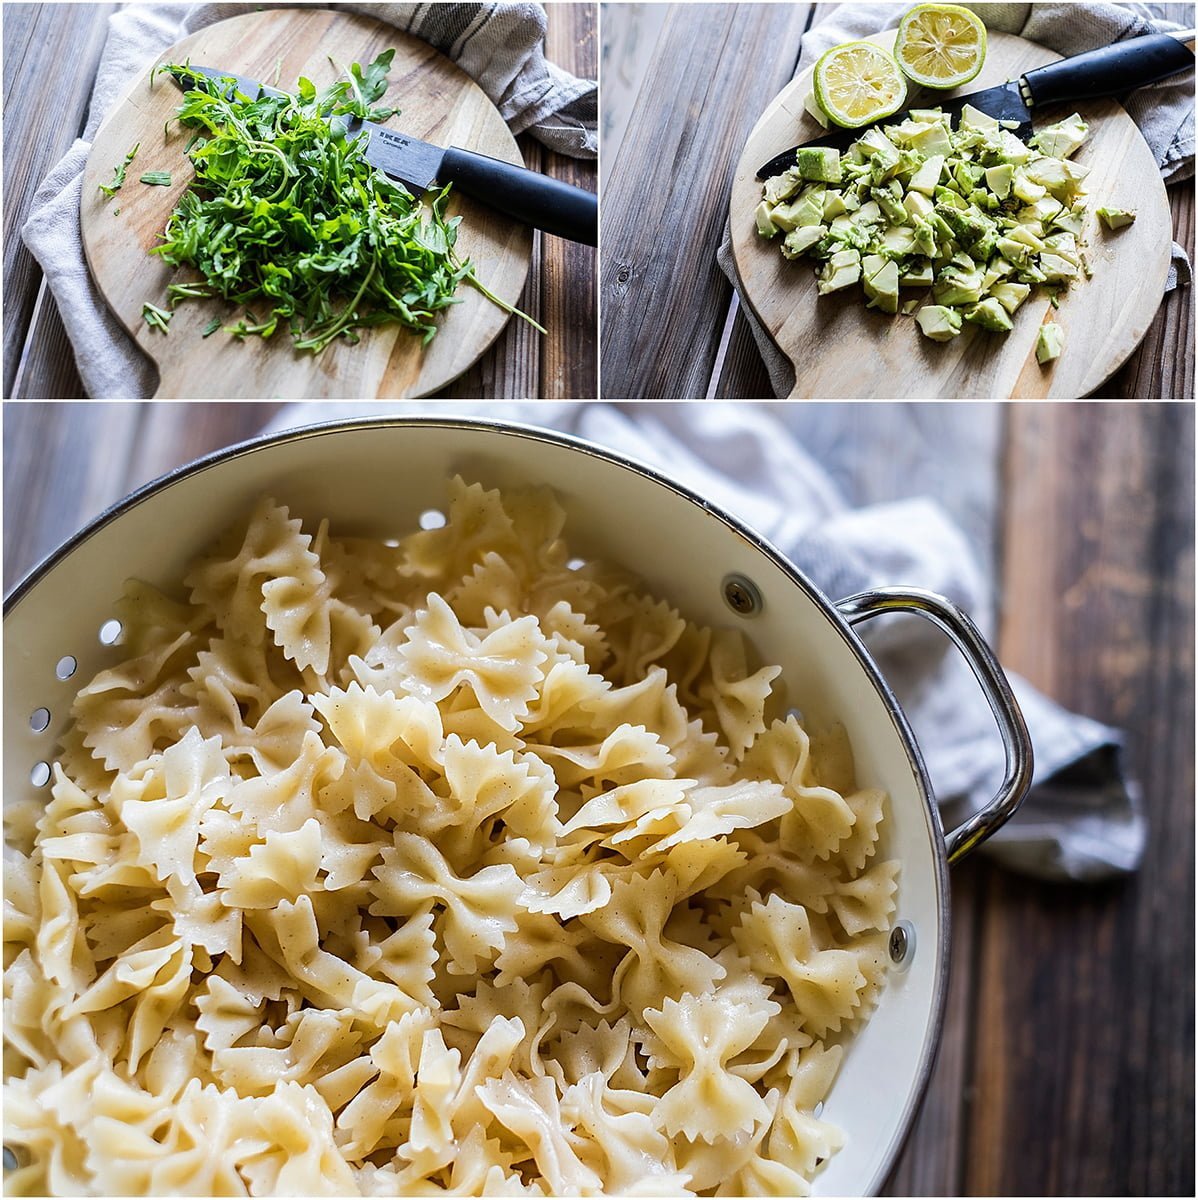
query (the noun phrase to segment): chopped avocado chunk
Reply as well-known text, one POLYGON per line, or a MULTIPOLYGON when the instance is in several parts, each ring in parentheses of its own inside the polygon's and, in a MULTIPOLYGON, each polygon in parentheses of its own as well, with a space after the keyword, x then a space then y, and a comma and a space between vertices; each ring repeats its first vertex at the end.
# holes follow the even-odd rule
POLYGON ((796 152, 796 167, 803 179, 838 184, 841 180, 841 172, 840 153, 833 147, 803 147, 796 152))
POLYGON ((1037 361, 1042 365, 1059 358, 1063 350, 1064 342, 1064 333, 1062 327, 1055 322, 1047 322, 1040 326, 1037 337, 1036 350, 1037 361))
POLYGON ((764 200, 772 205, 778 204, 794 195, 803 184, 803 179, 797 167, 791 167, 780 175, 772 177, 765 182, 764 189, 764 200))
POLYGON ((1113 231, 1128 226, 1134 222, 1137 214, 1134 210, 1127 210, 1104 206, 1096 209, 1097 215, 1106 227, 1113 231))
POLYGON ((1005 308, 1008 313, 1013 313, 1026 299, 1030 292, 1030 287, 1025 284, 1010 282, 1001 282, 993 285, 990 290, 990 294, 1005 308))
POLYGON ((787 234, 782 245, 782 252, 785 257, 792 259, 799 257, 821 240, 828 232, 827 228, 821 224, 814 226, 800 226, 787 234))
POLYGON ((834 253, 819 276, 818 291, 821 295, 842 289, 859 281, 861 274, 861 257, 859 251, 851 248, 834 253))
POLYGON ((909 186, 909 192, 931 196, 939 183, 944 169, 945 157, 941 155, 932 155, 925 160, 912 177, 909 186))
POLYGON ((977 268, 972 271, 966 271, 958 266, 949 266, 938 274, 933 294, 937 304, 948 306, 963 306, 975 304, 981 299, 983 288, 983 273, 981 268, 977 268))
POLYGON ((771 218, 772 206, 764 199, 757 207, 755 214, 757 231, 759 235, 769 238, 774 236, 779 230, 771 218))
POLYGON ((920 151, 929 157, 940 156, 946 158, 953 151, 948 130, 943 123, 929 123, 922 131, 911 136, 909 140, 910 147, 920 151))
POLYGON ((1061 159, 1069 158, 1083 143, 1088 133, 1088 126, 1079 114, 1075 113, 1064 120, 1040 130, 1029 141, 1030 146, 1045 155, 1061 159))
POLYGON ((823 218, 825 222, 837 216, 844 215, 847 211, 843 192, 832 190, 826 193, 822 213, 823 218))
POLYGON ((925 195, 918 191, 913 190, 908 192, 904 200, 904 206, 912 218, 926 218, 933 210, 934 206, 931 200, 925 195))
POLYGON ((871 255, 862 260, 862 273, 863 289, 871 304, 885 312, 893 314, 898 311, 899 273, 897 265, 894 261, 884 259, 877 255, 871 255))
MULTIPOLYGON (((890 313, 916 311, 921 330, 936 341, 957 336, 965 321, 996 332, 1006 332, 1035 287, 1042 286, 1055 306, 1074 280, 1092 273, 1085 252, 1088 167, 1070 160, 1088 132, 1078 114, 1039 131, 1027 145, 1011 132, 1019 126, 966 105, 957 124, 939 108, 910 110, 902 120, 862 129, 844 153, 813 144, 798 149, 793 168, 766 181, 755 217, 759 234, 768 239, 782 232, 781 252, 787 260, 804 257, 813 262, 821 295, 844 290, 859 282, 868 306, 890 313), (902 288, 931 288, 931 303, 899 302, 902 288)), ((1136 214, 1108 207, 1101 218, 1112 229, 1131 222, 1136 214)), ((809 96, 808 109, 819 108, 809 96)))
POLYGON ((1006 199, 1010 192, 1015 169, 1013 165, 1007 163, 990 167, 985 170, 986 186, 1000 199, 1006 199))
POLYGON ((934 281, 933 267, 930 261, 926 259, 919 259, 913 261, 906 271, 900 275, 899 284, 903 287, 931 287, 934 281))
POLYGON ((1013 326, 1009 315, 998 299, 993 297, 987 297, 965 311, 964 319, 985 329, 997 332, 1009 332, 1013 326))
POLYGON ((915 318, 923 335, 935 341, 947 341, 959 334, 962 326, 962 315, 954 309, 939 305, 925 305, 916 314, 915 318))
POLYGON ((997 135, 1000 128, 998 119, 977 109, 973 105, 966 103, 962 108, 959 121, 961 127, 980 131, 989 134, 997 135))
POLYGON ((772 221, 778 228, 788 232, 799 226, 816 225, 822 222, 825 189, 823 184, 809 184, 796 199, 775 207, 771 215, 772 221))

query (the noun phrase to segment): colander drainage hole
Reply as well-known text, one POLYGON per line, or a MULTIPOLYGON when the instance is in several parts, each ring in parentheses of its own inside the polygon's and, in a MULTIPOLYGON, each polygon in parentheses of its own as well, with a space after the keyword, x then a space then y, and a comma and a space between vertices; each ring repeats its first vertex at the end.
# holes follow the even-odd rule
POLYGON ((44 761, 39 761, 33 767, 30 774, 30 780, 33 786, 38 788, 43 787, 48 783, 51 776, 51 767, 44 761))
POLYGON ((32 712, 30 718, 30 726, 33 731, 37 733, 45 732, 50 722, 51 716, 50 711, 44 707, 39 707, 32 712))
POLYGON ((67 654, 61 658, 56 665, 55 672, 57 678, 64 681, 70 678, 75 672, 77 668, 77 662, 75 658, 67 654))
POLYGON ((431 530, 444 527, 446 523, 446 518, 445 514, 438 510, 430 509, 421 513, 419 517, 419 524, 422 530, 431 530))
POLYGON ((579 570, 586 565, 586 560, 579 558, 572 558, 567 563, 567 569, 571 571, 575 571, 579 570))
POLYGON ((3 1149, 3 1165, 5 1170, 16 1170, 19 1164, 16 1156, 11 1149, 6 1146, 3 1149))
POLYGON ((107 646, 115 645, 124 630, 120 620, 110 619, 101 626, 98 634, 100 643, 107 646))

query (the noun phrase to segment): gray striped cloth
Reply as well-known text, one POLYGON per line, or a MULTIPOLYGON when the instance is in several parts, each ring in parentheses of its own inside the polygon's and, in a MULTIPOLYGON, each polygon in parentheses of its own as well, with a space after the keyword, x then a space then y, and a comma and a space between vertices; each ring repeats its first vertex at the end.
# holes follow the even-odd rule
MULTIPOLYGON (((1031 3, 974 3, 964 2, 980 16, 989 29, 1021 35, 1067 57, 1135 36, 1186 28, 1159 18, 1152 4, 1079 2, 1072 0, 1031 3)), ((1195 79, 1193 71, 1139 89, 1123 99, 1124 107, 1140 129, 1157 162, 1166 184, 1182 182, 1195 174, 1195 79)), ((825 20, 818 20, 803 38, 796 76, 811 67, 828 48, 897 26, 900 16, 913 5, 880 2, 836 5, 825 20)), ((747 306, 740 307, 764 360, 776 395, 787 396, 793 384, 793 369, 747 306)), ((1191 282, 1191 266, 1185 248, 1175 243, 1165 292, 1191 282)), ((718 265, 739 292, 728 227, 716 254, 718 265)))
MULTIPOLYGON (((94 134, 133 76, 149 67, 164 50, 199 28, 246 11, 245 4, 130 4, 110 17, 109 32, 94 87, 85 131, 39 186, 21 237, 40 265, 61 314, 87 395, 96 398, 148 397, 155 391, 156 374, 95 288, 86 265, 80 230, 82 175, 94 134)), ((469 74, 497 107, 514 134, 527 132, 552 150, 578 159, 597 157, 597 83, 571 75, 545 59, 546 12, 537 3, 360 3, 339 6, 386 22, 433 45, 469 74)))

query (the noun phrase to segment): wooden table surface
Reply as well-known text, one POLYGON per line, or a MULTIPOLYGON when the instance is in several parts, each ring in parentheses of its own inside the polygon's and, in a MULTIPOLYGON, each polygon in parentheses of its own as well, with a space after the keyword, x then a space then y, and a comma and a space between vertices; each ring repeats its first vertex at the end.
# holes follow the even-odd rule
MULTIPOLYGON (((805 404, 771 408, 819 461, 832 463, 837 483, 854 504, 927 494, 943 503, 970 535, 1000 594, 999 651, 1005 663, 1067 706, 1127 730, 1129 759, 1142 785, 1151 828, 1144 865, 1136 876, 1098 885, 1049 885, 1009 874, 976 855, 952 871, 952 981, 940 1054, 925 1103, 888 1189, 891 1195, 1194 1195, 1194 408, 1184 404, 871 405, 805 404)), ((8 404, 4 405, 4 570, 6 591, 27 568, 109 503, 177 464, 254 434, 278 408, 268 404, 8 404)))
MULTIPOLYGON (((84 128, 90 95, 114 4, 4 4, 4 205, 3 395, 15 398, 79 398, 84 395, 67 335, 39 267, 19 237, 36 188, 84 128)), ((595 396, 597 387, 596 303, 598 258, 594 249, 536 233, 530 276, 517 305, 549 330, 543 337, 520 320, 511 320, 495 343, 472 368, 437 395, 452 398, 566 398, 595 396)), ((595 78, 597 58, 597 16, 594 4, 549 3, 546 57, 579 77, 595 78)), ((517 139, 528 167, 592 191, 596 188, 597 164, 554 154, 526 134, 517 139)))
MULTIPOLYGON (((765 367, 730 283, 716 264, 715 253, 726 228, 728 199, 735 166, 757 118, 796 72, 802 34, 837 5, 791 4, 607 4, 603 18, 602 158, 603 207, 601 387, 605 398, 760 398, 774 395, 765 367)), ((1195 370, 1193 288, 1186 286, 1169 293, 1139 348, 1097 394, 1113 398, 1193 398, 1195 370)), ((1192 180, 1168 188, 1176 241, 1194 253, 1194 185, 1192 180)), ((1189 28, 1194 25, 1194 4, 1152 4, 1152 10, 1189 28)))

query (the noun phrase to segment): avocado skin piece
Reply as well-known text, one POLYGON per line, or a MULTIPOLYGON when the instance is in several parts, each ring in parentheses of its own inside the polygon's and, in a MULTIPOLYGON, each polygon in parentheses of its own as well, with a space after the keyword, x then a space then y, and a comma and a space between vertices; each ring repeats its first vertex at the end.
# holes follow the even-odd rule
POLYGON ((810 147, 799 149, 796 154, 796 168, 803 179, 829 183, 840 183, 842 177, 840 156, 838 151, 829 147, 810 147))

